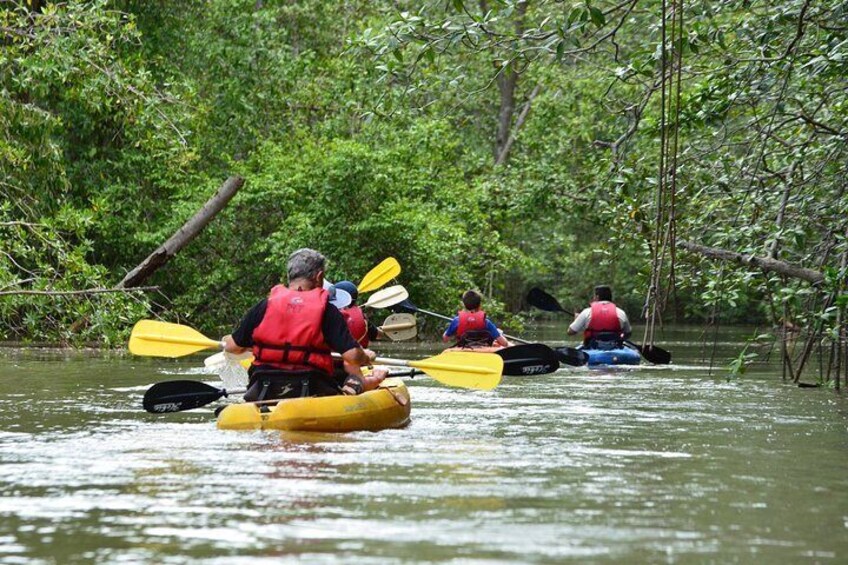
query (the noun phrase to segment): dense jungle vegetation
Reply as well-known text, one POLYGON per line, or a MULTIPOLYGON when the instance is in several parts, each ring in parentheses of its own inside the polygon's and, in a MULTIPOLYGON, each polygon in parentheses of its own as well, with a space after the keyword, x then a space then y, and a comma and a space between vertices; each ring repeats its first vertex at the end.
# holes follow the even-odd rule
POLYGON ((540 285, 573 309, 586 304, 595 283, 610 283, 634 320, 782 323, 815 329, 813 338, 835 344, 845 322, 848 251, 848 2, 840 0, 585 0, 323 1, 212 0, 200 1, 99 0, 57 3, 31 0, 0 3, 0 339, 122 344, 133 322, 154 313, 203 328, 227 328, 282 275, 286 256, 302 245, 322 250, 331 261, 329 278, 356 280, 387 255, 400 259, 403 282, 418 305, 451 312, 464 288, 480 288, 499 317, 522 310, 526 289, 540 285), (232 174, 245 178, 243 189, 196 239, 145 282, 156 290, 110 292, 128 272, 176 231, 232 174))

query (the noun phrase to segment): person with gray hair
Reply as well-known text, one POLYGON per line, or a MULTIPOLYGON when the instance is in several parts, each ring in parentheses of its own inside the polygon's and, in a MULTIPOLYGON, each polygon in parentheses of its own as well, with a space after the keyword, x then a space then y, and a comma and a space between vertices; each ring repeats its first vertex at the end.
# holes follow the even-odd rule
POLYGON ((288 281, 299 279, 304 279, 309 280, 315 278, 319 272, 325 272, 326 268, 326 259, 320 252, 307 248, 302 248, 295 251, 289 256, 287 264, 287 271, 288 281))
POLYGON ((386 369, 375 369, 369 377, 363 377, 361 367, 370 364, 376 357, 373 351, 361 348, 352 336, 341 313, 329 300, 329 293, 323 288, 326 259, 320 252, 307 248, 295 250, 289 257, 287 265, 288 285, 274 285, 266 299, 259 302, 246 314, 237 329, 222 339, 226 353, 239 354, 252 349, 254 360, 249 370, 249 386, 244 398, 249 401, 306 396, 328 396, 338 394, 358 394, 377 387, 387 375, 386 369), (332 351, 341 353, 345 372, 341 381, 334 377, 332 351))

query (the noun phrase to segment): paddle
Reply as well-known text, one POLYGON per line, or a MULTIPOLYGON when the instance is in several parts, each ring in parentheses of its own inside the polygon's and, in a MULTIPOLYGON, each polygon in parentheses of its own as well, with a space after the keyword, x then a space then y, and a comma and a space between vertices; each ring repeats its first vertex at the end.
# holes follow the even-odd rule
POLYGON ((654 344, 643 346, 629 340, 624 340, 624 343, 639 351, 642 356, 648 361, 654 364, 663 365, 671 363, 671 353, 668 351, 654 344))
POLYGON ((402 366, 421 370, 434 379, 448 386, 484 390, 490 390, 494 388, 500 383, 504 364, 503 360, 497 355, 489 353, 469 353, 457 351, 445 351, 436 356, 420 360, 411 361, 377 357, 373 363, 390 366, 402 366))
POLYGON ((559 369, 560 362, 556 351, 543 344, 523 344, 500 349, 494 353, 504 360, 503 374, 509 376, 526 376, 552 373, 559 369))
POLYGON ((586 365, 589 360, 589 356, 587 353, 576 348, 565 346, 555 348, 555 351, 561 363, 573 366, 579 366, 586 365))
POLYGON ((366 303, 361 306, 365 307, 369 307, 374 309, 387 308, 395 305, 407 299, 409 295, 407 290, 401 285, 395 285, 375 292, 371 295, 366 303))
MULTIPOLYGON (((418 369, 439 382, 448 386, 481 390, 491 390, 500 383, 504 362, 499 356, 493 354, 452 352, 444 352, 439 355, 421 360, 412 361, 386 358, 377 358, 375 362, 383 365, 408 367, 418 369)), ((204 406, 223 397, 244 392, 244 390, 232 390, 220 389, 197 381, 177 380, 154 384, 144 395, 143 404, 146 411, 154 413, 178 412, 204 406)), ((409 375, 418 374, 413 371, 409 375)))
POLYGON ((357 287, 358 293, 365 293, 380 288, 399 275, 401 271, 400 265, 395 258, 389 257, 370 270, 362 279, 357 287))
MULTIPOLYGON (((531 305, 543 310, 554 312, 563 312, 568 313, 559 303, 555 298, 539 288, 532 288, 528 293, 527 298, 527 302, 531 305)), ((642 346, 633 342, 625 339, 624 343, 638 350, 643 357, 648 361, 655 364, 669 364, 671 361, 671 353, 654 344, 647 346, 642 346)))
POLYGON ((183 411, 201 407, 231 394, 245 393, 245 390, 232 390, 220 389, 198 381, 180 380, 157 383, 151 386, 146 392, 143 398, 143 407, 147 412, 156 413, 166 413, 183 411))
POLYGON ((389 337, 393 341, 402 341, 411 339, 417 336, 417 321, 414 315, 410 314, 399 313, 390 315, 384 320, 383 325, 377 328, 383 333, 389 337))
POLYGON ((192 328, 184 325, 151 320, 141 320, 135 324, 132 330, 129 342, 129 349, 131 353, 138 355, 165 357, 179 357, 191 354, 206 349, 221 349, 221 342, 210 339, 192 328))

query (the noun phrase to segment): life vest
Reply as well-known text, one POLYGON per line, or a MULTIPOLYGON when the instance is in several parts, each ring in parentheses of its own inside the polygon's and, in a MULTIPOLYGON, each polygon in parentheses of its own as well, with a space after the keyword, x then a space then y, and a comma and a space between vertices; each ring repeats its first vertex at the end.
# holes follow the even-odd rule
POLYGON ((355 305, 341 310, 342 315, 353 337, 363 348, 367 348, 370 342, 367 322, 361 308, 355 305))
POLYGON ((480 310, 473 312, 466 310, 462 310, 458 312, 459 321, 455 336, 458 344, 463 344, 467 342, 472 342, 476 344, 480 342, 486 342, 490 345, 493 341, 491 335, 488 333, 486 315, 484 311, 480 310))
POLYGON ((264 318, 253 331, 253 342, 254 366, 267 366, 290 371, 315 370, 332 375, 333 367, 331 351, 324 339, 322 328, 323 317, 329 298, 327 291, 319 288, 308 291, 293 291, 282 285, 277 285, 271 289, 264 318))
POLYGON ((622 330, 620 321, 617 314, 617 308, 614 303, 607 301, 596 301, 591 303, 591 317, 588 325, 584 333, 584 343, 590 341, 592 337, 596 336, 601 333, 610 332, 618 334, 619 339, 622 330))

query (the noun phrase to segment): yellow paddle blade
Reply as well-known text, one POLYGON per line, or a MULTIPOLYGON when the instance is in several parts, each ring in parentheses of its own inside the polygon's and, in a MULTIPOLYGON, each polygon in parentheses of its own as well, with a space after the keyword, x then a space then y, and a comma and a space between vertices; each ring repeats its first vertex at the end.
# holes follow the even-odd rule
POLYGON ((150 320, 140 320, 133 328, 129 342, 129 349, 131 353, 138 355, 165 357, 178 357, 188 355, 205 349, 220 348, 220 342, 208 338, 192 328, 184 325, 150 320))
POLYGON ((360 294, 378 289, 400 274, 401 270, 401 266, 395 258, 389 257, 373 268, 365 275, 357 287, 357 289, 360 294))
POLYGON ((500 383, 503 370, 503 359, 498 355, 491 353, 470 353, 455 351, 446 351, 436 356, 418 361, 406 361, 378 357, 374 362, 386 365, 405 366, 421 369, 429 376, 448 386, 484 390, 490 390, 494 388, 500 383))

